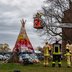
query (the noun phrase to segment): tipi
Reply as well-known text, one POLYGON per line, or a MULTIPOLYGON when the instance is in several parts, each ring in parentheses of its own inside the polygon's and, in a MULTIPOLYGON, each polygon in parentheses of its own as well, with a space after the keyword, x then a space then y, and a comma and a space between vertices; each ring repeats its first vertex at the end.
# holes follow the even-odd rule
POLYGON ((30 42, 25 29, 25 22, 22 18, 21 22, 22 26, 21 25, 21 29, 17 39, 15 45, 13 49, 13 53, 11 58, 10 58, 8 62, 18 63, 19 61, 19 53, 22 52, 27 52, 25 51, 29 52, 34 53, 34 50, 30 42))
POLYGON ((22 18, 21 23, 22 24, 20 32, 18 36, 17 40, 13 49, 13 51, 17 51, 24 52, 22 51, 34 52, 34 50, 32 46, 31 42, 30 42, 25 29, 25 24, 26 20, 25 22, 22 18))

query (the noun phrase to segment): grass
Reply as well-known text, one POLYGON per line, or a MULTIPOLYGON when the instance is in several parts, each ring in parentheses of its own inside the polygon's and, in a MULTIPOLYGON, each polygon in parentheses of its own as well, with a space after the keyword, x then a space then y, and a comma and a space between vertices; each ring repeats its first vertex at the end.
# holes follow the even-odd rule
POLYGON ((49 67, 44 67, 42 63, 38 64, 28 65, 24 65, 11 63, 4 64, 0 64, 0 72, 12 72, 17 69, 21 71, 22 72, 72 72, 72 68, 67 68, 67 65, 65 63, 67 62, 61 62, 63 63, 61 68, 60 68, 57 66, 53 68, 52 66, 51 68, 51 64, 50 62, 49 67))

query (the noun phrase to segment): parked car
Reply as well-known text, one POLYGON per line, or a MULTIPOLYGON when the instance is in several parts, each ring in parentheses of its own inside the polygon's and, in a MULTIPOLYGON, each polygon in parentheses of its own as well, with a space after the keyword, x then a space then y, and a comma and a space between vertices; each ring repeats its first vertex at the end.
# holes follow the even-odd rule
POLYGON ((35 54, 30 54, 30 58, 31 57, 33 62, 35 63, 39 63, 40 62, 38 58, 35 54))
POLYGON ((37 56, 35 55, 37 54, 29 53, 21 53, 19 57, 21 62, 22 61, 24 60, 22 59, 28 59, 30 61, 28 62, 35 63, 39 63, 40 62, 37 56))
POLYGON ((5 54, 5 56, 10 57, 12 55, 8 54, 5 54))
POLYGON ((22 62, 24 64, 33 64, 33 63, 29 55, 27 54, 21 54, 19 57, 20 62, 22 62))
POLYGON ((43 60, 44 58, 44 56, 40 54, 37 54, 37 56, 39 60, 43 60))
POLYGON ((3 58, 3 60, 8 60, 10 58, 4 55, 3 58))
POLYGON ((0 60, 3 60, 3 55, 0 55, 0 60))
POLYGON ((10 54, 6 54, 4 55, 3 56, 3 60, 7 60, 10 59, 11 55, 10 54))

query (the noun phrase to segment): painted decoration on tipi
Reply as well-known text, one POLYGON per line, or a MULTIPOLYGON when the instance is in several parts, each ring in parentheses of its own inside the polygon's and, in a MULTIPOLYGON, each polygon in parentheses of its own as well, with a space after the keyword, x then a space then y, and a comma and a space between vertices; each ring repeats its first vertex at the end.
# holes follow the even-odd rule
POLYGON ((34 52, 34 50, 30 41, 27 35, 25 28, 25 20, 24 22, 23 18, 21 22, 22 26, 19 34, 14 48, 13 51, 18 51, 23 52, 27 51, 30 52, 34 52))
POLYGON ((40 13, 37 13, 34 18, 34 28, 37 29, 43 29, 41 16, 40 13))

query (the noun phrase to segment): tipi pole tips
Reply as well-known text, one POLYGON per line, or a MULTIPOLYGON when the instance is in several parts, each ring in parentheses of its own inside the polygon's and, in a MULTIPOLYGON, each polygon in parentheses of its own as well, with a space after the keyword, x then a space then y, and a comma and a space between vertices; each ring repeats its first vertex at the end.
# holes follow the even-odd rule
POLYGON ((26 22, 26 20, 22 19, 21 22, 23 28, 26 22))

